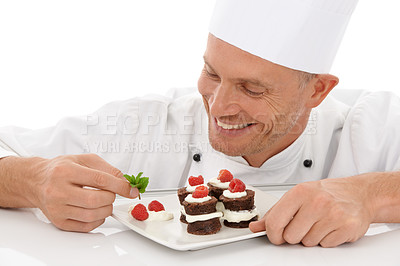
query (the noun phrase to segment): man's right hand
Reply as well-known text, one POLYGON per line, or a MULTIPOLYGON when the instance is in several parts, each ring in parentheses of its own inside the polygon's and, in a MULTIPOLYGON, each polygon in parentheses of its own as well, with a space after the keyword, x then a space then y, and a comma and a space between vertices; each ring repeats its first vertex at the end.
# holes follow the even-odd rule
MULTIPOLYGON (((91 154, 85 154, 83 155, 72 155, 60 156, 53 159, 31 158, 10 158, 9 162, 17 167, 24 167, 24 164, 18 163, 17 159, 24 159, 26 163, 28 159, 32 159, 27 167, 26 175, 19 179, 24 179, 25 185, 30 189, 20 190, 11 189, 22 193, 26 193, 29 195, 23 195, 32 206, 21 206, 20 202, 14 206, 8 199, 6 206, 2 203, 5 199, 0 195, 0 202, 1 206, 7 207, 38 207, 56 227, 66 231, 88 232, 104 223, 106 217, 111 215, 116 194, 129 198, 133 198, 137 197, 139 193, 136 188, 131 188, 129 184, 120 171, 109 164, 97 155, 91 154)), ((12 188, 16 184, 7 184, 7 171, 10 175, 14 170, 7 165, 7 158, 1 160, 1 164, 5 163, 0 169, 5 171, 0 172, 2 179, 0 185, 12 188)), ((0 192, 5 189, 0 187, 0 192)), ((15 176, 9 180, 15 180, 15 176)), ((21 174, 21 170, 16 172, 21 174)))

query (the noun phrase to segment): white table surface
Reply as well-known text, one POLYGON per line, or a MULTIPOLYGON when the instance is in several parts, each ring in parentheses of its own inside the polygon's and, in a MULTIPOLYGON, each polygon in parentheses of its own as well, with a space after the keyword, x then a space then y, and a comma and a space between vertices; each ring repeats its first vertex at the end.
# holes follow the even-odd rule
MULTIPOLYGON (((400 265, 400 230, 395 230, 370 236, 365 236, 357 242, 333 248, 312 247, 308 248, 301 245, 289 245, 275 246, 271 244, 265 236, 196 251, 176 251, 158 244, 136 233, 120 223, 113 218, 109 217, 104 224, 90 233, 82 233, 64 232, 45 222, 38 220, 30 209, 0 209, 0 265, 128 265, 183 265, 188 266, 203 265, 252 265, 361 265, 400 265)), ((280 197, 285 191, 276 189, 268 192, 280 197)), ((126 203, 126 199, 117 199, 117 203, 126 203)))

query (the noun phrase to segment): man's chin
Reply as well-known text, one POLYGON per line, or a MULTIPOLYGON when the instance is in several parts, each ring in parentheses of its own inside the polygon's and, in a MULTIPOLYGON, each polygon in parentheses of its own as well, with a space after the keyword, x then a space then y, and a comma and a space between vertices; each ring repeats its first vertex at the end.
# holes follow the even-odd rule
POLYGON ((210 139, 210 143, 213 149, 226 155, 231 156, 242 156, 246 154, 243 154, 244 149, 239 147, 234 147, 225 142, 222 142, 214 141, 210 139))

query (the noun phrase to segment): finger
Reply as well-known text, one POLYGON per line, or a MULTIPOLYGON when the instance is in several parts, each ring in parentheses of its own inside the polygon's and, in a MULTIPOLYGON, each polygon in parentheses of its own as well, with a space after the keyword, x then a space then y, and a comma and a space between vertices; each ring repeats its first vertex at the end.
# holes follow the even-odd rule
POLYGON ((322 239, 336 229, 331 225, 331 223, 324 221, 317 221, 311 228, 307 234, 303 237, 302 241, 301 241, 303 245, 309 247, 316 246, 320 243, 322 239))
POLYGON ((62 230, 66 231, 79 232, 89 232, 103 224, 105 221, 105 219, 101 219, 103 220, 100 220, 88 223, 79 221, 71 220, 65 220, 59 224, 55 224, 55 226, 62 230))
POLYGON ((290 189, 270 210, 269 213, 265 218, 265 227, 267 235, 271 243, 278 245, 282 244, 286 242, 283 237, 283 233, 285 228, 289 223, 295 215, 301 206, 303 201, 301 196, 296 197, 298 193, 292 193, 290 189))
POLYGON ((298 244, 310 230, 314 224, 314 223, 318 221, 318 213, 313 209, 308 208, 303 205, 298 211, 293 218, 285 228, 283 232, 283 237, 286 242, 290 244, 298 244))
POLYGON ((249 229, 254 233, 258 232, 265 231, 265 220, 263 217, 263 219, 256 221, 250 223, 249 225, 249 229))
POLYGON ((271 209, 272 208, 270 208, 263 217, 263 218, 257 221, 252 222, 249 224, 249 228, 253 233, 258 232, 265 231, 265 221, 266 217, 269 213, 271 209))
POLYGON ((71 182, 77 185, 93 187, 96 188, 113 192, 122 196, 130 198, 134 198, 138 196, 139 192, 137 188, 132 188, 128 182, 112 175, 98 170, 92 169, 87 168, 79 165, 75 165, 75 170, 78 174, 71 177, 71 182))
POLYGON ((94 209, 88 209, 72 206, 67 206, 63 214, 65 219, 73 220, 87 223, 91 223, 100 220, 104 219, 112 214, 113 209, 112 205, 107 205, 109 206, 106 206, 94 209))
POLYGON ((104 190, 96 190, 84 188, 78 186, 74 186, 70 191, 71 196, 66 200, 66 204, 73 206, 91 209, 107 206, 112 204, 115 200, 115 194, 112 192, 104 190))
POLYGON ((98 170, 113 175, 113 176, 125 179, 122 172, 107 162, 99 156, 95 154, 83 154, 79 155, 76 155, 77 163, 83 166, 85 166, 89 168, 98 170))
POLYGON ((348 232, 345 230, 340 229, 331 232, 322 239, 319 244, 323 247, 327 248, 331 247, 335 247, 344 243, 348 242, 348 232))

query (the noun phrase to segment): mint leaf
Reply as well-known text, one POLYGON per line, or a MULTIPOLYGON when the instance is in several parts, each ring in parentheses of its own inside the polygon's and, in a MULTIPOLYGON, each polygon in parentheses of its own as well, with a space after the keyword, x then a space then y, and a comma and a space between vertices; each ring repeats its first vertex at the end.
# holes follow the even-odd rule
POLYGON ((144 177, 139 180, 138 188, 140 193, 144 193, 147 186, 149 182, 149 178, 148 177, 144 177))
MULTIPOLYGON (((149 178, 147 177, 141 177, 143 173, 144 172, 140 172, 136 177, 133 175, 130 176, 130 175, 125 174, 124 176, 130 183, 131 187, 135 187, 138 188, 139 192, 140 193, 144 193, 146 188, 147 187, 149 182, 149 178)), ((140 196, 139 194, 139 198, 140 200, 140 196)))
POLYGON ((122 175, 131 183, 132 181, 132 177, 126 174, 122 175))

